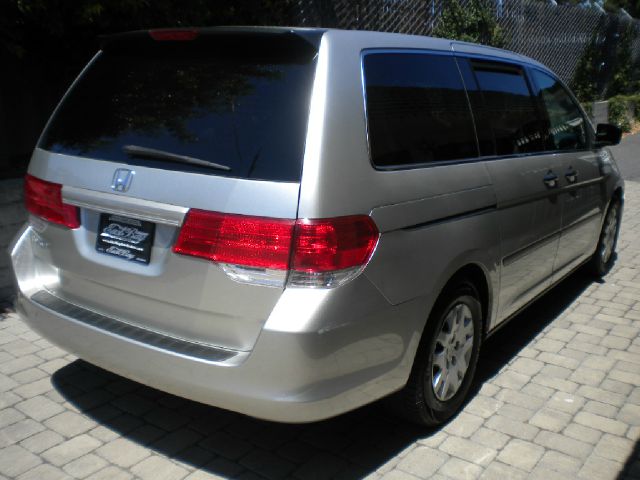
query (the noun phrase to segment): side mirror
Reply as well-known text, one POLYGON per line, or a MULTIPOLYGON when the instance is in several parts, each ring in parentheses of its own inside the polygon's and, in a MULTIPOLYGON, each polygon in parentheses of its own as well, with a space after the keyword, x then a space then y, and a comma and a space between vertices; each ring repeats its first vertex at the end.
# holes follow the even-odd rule
POLYGON ((598 124, 596 131, 596 146, 600 147, 619 144, 622 136, 622 130, 618 127, 614 125, 610 124, 598 124))

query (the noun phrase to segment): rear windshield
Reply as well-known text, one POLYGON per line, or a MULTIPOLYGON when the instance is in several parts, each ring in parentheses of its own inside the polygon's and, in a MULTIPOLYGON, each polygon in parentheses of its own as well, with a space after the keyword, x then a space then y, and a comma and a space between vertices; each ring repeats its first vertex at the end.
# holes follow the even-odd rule
POLYGON ((142 48, 105 50, 98 56, 61 105, 43 136, 39 147, 53 152, 151 167, 251 179, 279 181, 300 181, 311 87, 314 73, 315 53, 265 48, 264 44, 256 48, 232 46, 226 49, 223 37, 215 49, 209 43, 178 42, 185 45, 161 45, 142 48), (228 168, 214 168, 158 158, 157 152, 189 157, 228 168))

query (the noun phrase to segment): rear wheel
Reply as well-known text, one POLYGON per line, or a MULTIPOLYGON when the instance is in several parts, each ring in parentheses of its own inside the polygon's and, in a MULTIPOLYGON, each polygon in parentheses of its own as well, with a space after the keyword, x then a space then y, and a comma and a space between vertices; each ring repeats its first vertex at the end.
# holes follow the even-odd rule
POLYGON ((415 422, 427 426, 434 426, 443 423, 458 411, 468 392, 475 372, 482 335, 482 310, 477 289, 467 280, 458 282, 442 294, 428 320, 408 383, 396 398, 396 407, 402 415, 415 422))
POLYGON ((607 211, 600 235, 597 247, 591 262, 592 271, 599 277, 606 275, 613 265, 615 258, 615 253, 620 224, 621 212, 621 205, 619 200, 613 199, 607 211))

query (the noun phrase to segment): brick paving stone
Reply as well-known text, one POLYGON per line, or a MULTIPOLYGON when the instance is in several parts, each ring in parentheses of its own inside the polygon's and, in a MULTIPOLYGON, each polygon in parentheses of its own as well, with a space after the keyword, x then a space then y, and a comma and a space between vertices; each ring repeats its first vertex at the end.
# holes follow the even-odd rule
POLYGON ((40 453, 64 441, 63 437, 57 433, 49 430, 45 430, 29 437, 21 441, 20 445, 34 453, 40 453))
POLYGON ((87 454, 72 461, 66 464, 63 469, 67 474, 77 478, 84 478, 104 468, 108 465, 107 461, 94 454, 87 454))
POLYGON ((444 452, 470 462, 485 466, 491 462, 498 452, 494 449, 477 444, 467 439, 451 436, 438 448, 444 452))
POLYGON ((564 356, 559 354, 547 352, 543 352, 536 358, 544 363, 566 368, 573 369, 577 368, 581 362, 573 358, 564 356))
POLYGON ((483 427, 476 431, 470 439, 475 442, 490 448, 498 450, 502 448, 508 441, 510 437, 502 433, 483 427))
POLYGON ((575 422, 599 430, 613 434, 621 435, 625 433, 628 427, 623 422, 587 412, 581 411, 575 416, 575 422))
POLYGON ((188 470, 177 465, 165 458, 155 455, 153 455, 132 467, 131 472, 143 480, 179 480, 187 476, 188 470))
POLYGON ((522 393, 527 395, 545 400, 549 399, 553 395, 555 391, 554 389, 531 383, 524 386, 521 390, 522 393))
POLYGON ((30 399, 35 396, 42 395, 49 392, 53 389, 50 378, 46 377, 36 381, 22 385, 14 389, 13 392, 19 395, 26 399, 30 399))
POLYGON ((620 465, 616 462, 594 455, 588 458, 581 469, 578 473, 579 478, 587 480, 592 480, 596 479, 601 480, 615 480, 618 476, 620 465))
POLYGON ((425 437, 418 440, 418 444, 433 448, 437 448, 443 441, 449 438, 449 434, 445 430, 441 430, 433 434, 425 437))
POLYGON ((575 392, 578 388, 578 384, 570 381, 538 374, 531 380, 535 383, 561 391, 571 393, 575 392))
POLYGON ((456 436, 468 438, 469 437, 480 428, 483 423, 483 418, 463 412, 461 412, 451 421, 448 424, 444 429, 446 433, 456 436))
POLYGON ((569 381, 570 380, 583 385, 587 385, 596 386, 600 384, 605 377, 606 373, 605 371, 588 368, 588 367, 581 366, 573 371, 569 377, 569 381))
POLYGON ((58 404, 41 395, 40 396, 34 397, 17 404, 15 407, 23 413, 38 421, 44 420, 65 410, 64 408, 58 404))
POLYGON ((46 372, 43 371, 38 368, 29 368, 31 369, 24 370, 18 373, 11 376, 13 380, 20 384, 29 383, 36 381, 49 376, 46 372))
POLYGON ((417 476, 420 478, 427 478, 434 473, 449 459, 448 455, 443 452, 426 447, 417 447, 406 456, 398 465, 398 469, 417 476))
POLYGON ((592 450, 593 446, 584 442, 556 433, 543 430, 536 437, 534 441, 538 444, 549 449, 552 449, 580 459, 584 459, 588 457, 592 450))
POLYGON ((537 466, 543 467, 550 470, 560 472, 567 474, 573 474, 577 473, 584 463, 581 460, 553 450, 547 450, 538 463, 537 466))
MULTIPOLYGON (((339 472, 344 469, 347 464, 346 460, 332 454, 322 452, 317 454, 295 471, 293 475, 301 480, 314 479, 328 479, 333 477, 339 472)), ((411 464, 407 464, 407 468, 409 468, 411 464)), ((422 449, 427 447, 418 447, 422 449)), ((408 471, 405 467, 404 471, 408 471)))
POLYGON ((601 457, 624 463, 633 451, 634 446, 634 442, 628 439, 621 437, 608 434, 604 434, 596 446, 593 452, 601 457))
POLYGON ((617 407, 607 404, 591 400, 584 405, 582 410, 591 413, 609 418, 615 418, 617 415, 619 410, 617 407))
POLYGON ((58 468, 48 464, 42 464, 17 477, 17 480, 59 480, 68 479, 68 475, 63 471, 58 468))
POLYGON ((109 466, 87 477, 87 480, 128 480, 134 477, 127 472, 115 466, 109 466))
POLYGON ((602 432, 576 423, 572 423, 567 426, 563 433, 565 435, 574 439, 589 443, 595 444, 599 440, 602 435, 602 432))
POLYGON ((559 432, 568 425, 572 418, 570 414, 549 408, 545 408, 538 411, 529 421, 530 424, 545 430, 556 432, 559 432))
POLYGON ((80 435, 57 445, 43 452, 42 457, 50 463, 57 466, 61 466, 92 451, 101 445, 99 441, 87 435, 80 435))
POLYGON ((510 364, 510 369, 517 372, 527 375, 531 376, 536 374, 544 367, 544 363, 539 361, 528 358, 524 358, 520 357, 510 364))
POLYGON ((615 393, 625 396, 629 395, 629 393, 633 390, 633 386, 616 380, 613 380, 609 378, 605 378, 599 386, 599 388, 615 393))
MULTIPOLYGON (((544 400, 536 397, 506 388, 496 394, 495 398, 502 401, 532 410, 538 409, 544 404, 544 400)), ((499 410, 502 415, 502 408, 499 410)))
MULTIPOLYGON (((185 480, 225 480, 227 477, 222 477, 209 472, 200 470, 193 472, 186 477, 185 476, 185 480)), ((401 472, 395 471, 393 472, 402 475, 406 475, 411 478, 415 480, 417 477, 410 476, 401 472)), ((400 480, 401 477, 396 477, 400 480)), ((409 480, 411 479, 406 479, 409 480)))
POLYGON ((449 478, 465 480, 470 480, 478 478, 482 474, 483 470, 481 466, 462 460, 458 458, 452 457, 440 468, 439 473, 449 478))
POLYGON ((501 415, 509 419, 521 422, 525 422, 529 420, 534 414, 535 410, 511 404, 505 404, 500 410, 500 415, 501 415))
POLYGON ((626 424, 636 426, 640 426, 640 405, 628 404, 624 404, 620 410, 617 416, 617 420, 621 421, 626 424))
POLYGON ((53 430, 62 435, 69 437, 76 436, 85 432, 95 427, 97 425, 85 416, 71 411, 65 411, 46 420, 44 423, 49 429, 53 430))
POLYGON ((19 445, 11 445, 0 450, 0 474, 10 478, 14 478, 43 462, 40 458, 19 445))
POLYGON ((259 449, 252 451, 240 460, 240 464, 252 471, 270 479, 276 479, 285 477, 296 468, 295 464, 283 459, 272 453, 259 449))
POLYGON ((620 408, 626 401, 626 397, 622 395, 599 388, 583 385, 578 390, 576 393, 588 399, 610 404, 620 408))
POLYGON ((565 473, 550 469, 541 465, 537 465, 534 469, 528 476, 528 480, 575 480, 575 476, 570 474, 565 474, 565 473))
POLYGON ((551 398, 547 402, 546 406, 550 408, 568 413, 573 414, 580 410, 585 403, 585 399, 579 396, 564 392, 555 392, 551 398))
POLYGON ((530 471, 536 464, 545 452, 544 448, 536 444, 518 439, 512 439, 497 456, 498 460, 506 464, 508 464, 525 471, 530 471))
POLYGON ((479 416, 483 418, 487 418, 499 411, 504 402, 501 401, 494 398, 481 395, 477 395, 476 397, 472 398, 465 408, 466 412, 479 416))
POLYGON ((3 428, 25 418, 24 414, 14 408, 7 408, 0 411, 0 428, 3 428))
POLYGON ((539 430, 537 427, 521 422, 516 421, 500 415, 495 415, 486 422, 487 427, 510 436, 531 440, 535 437, 539 430))
POLYGON ((111 463, 123 468, 128 468, 150 455, 150 452, 145 448, 132 441, 123 438, 119 438, 102 446, 96 450, 96 453, 111 463))
POLYGON ((243 440, 234 437, 223 432, 220 433, 208 438, 201 442, 201 446, 212 451, 217 454, 232 460, 237 460, 251 450, 251 445, 243 440))
POLYGON ((492 382, 494 385, 499 386, 505 388, 509 388, 517 390, 523 387, 530 379, 529 375, 525 375, 518 372, 508 370, 504 370, 495 377, 492 382))
POLYGON ((640 439, 640 426, 631 426, 627 432, 626 437, 631 440, 635 441, 639 441, 640 439))
POLYGON ((0 448, 20 441, 29 437, 34 434, 44 430, 44 426, 30 418, 27 418, 14 423, 3 429, 0 438, 0 448))
POLYGON ((527 478, 527 473, 523 471, 496 461, 490 464, 484 471, 480 477, 481 480, 503 480, 507 479, 512 480, 523 480, 527 478))

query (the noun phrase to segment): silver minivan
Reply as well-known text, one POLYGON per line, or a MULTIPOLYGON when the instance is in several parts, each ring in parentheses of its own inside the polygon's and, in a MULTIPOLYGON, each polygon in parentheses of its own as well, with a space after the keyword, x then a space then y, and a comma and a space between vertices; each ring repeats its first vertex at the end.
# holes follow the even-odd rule
POLYGON ((507 51, 441 39, 386 33, 292 28, 213 28, 143 31, 110 36, 61 101, 37 144, 25 182, 25 198, 30 217, 10 249, 18 288, 17 311, 31 327, 53 343, 98 366, 173 394, 260 418, 286 422, 308 422, 332 417, 394 393, 402 414, 426 426, 442 423, 457 411, 468 393, 483 339, 583 263, 602 276, 612 266, 623 203, 623 182, 607 145, 620 141, 620 130, 607 124, 594 128, 570 91, 543 64, 507 51))

